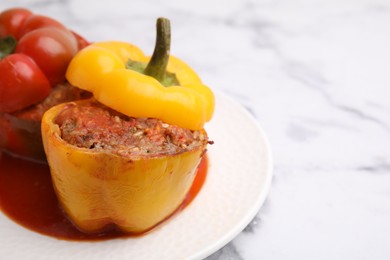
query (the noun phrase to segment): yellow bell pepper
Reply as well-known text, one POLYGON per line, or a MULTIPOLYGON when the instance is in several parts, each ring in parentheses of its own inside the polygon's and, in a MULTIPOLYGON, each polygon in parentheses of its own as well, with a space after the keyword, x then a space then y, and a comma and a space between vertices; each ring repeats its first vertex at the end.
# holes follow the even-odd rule
MULTIPOLYGON (((198 147, 171 155, 154 155, 142 156, 130 155, 123 157, 107 150, 97 150, 78 147, 67 142, 61 138, 61 130, 56 121, 57 116, 70 105, 82 106, 92 100, 84 100, 57 105, 46 112, 42 119, 42 138, 55 190, 64 210, 75 225, 82 230, 88 232, 99 232, 108 225, 113 225, 126 232, 137 233, 149 230, 169 216, 179 207, 185 198, 193 182, 197 167, 206 150, 207 138, 198 147)), ((131 117, 148 117, 157 118, 170 124, 190 129, 198 129, 207 136, 202 124, 211 119, 214 108, 214 97, 210 89, 202 84, 195 72, 179 59, 168 56, 169 50, 166 21, 158 21, 158 37, 154 55, 150 58, 146 57, 141 50, 130 44, 118 42, 109 42, 95 43, 85 48, 71 61, 67 73, 67 78, 71 84, 93 93, 95 99, 113 109, 131 117), (161 39, 161 37, 165 39, 161 45, 161 39)))
POLYGON ((90 45, 79 52, 70 63, 67 71, 66 77, 71 84, 80 88, 91 92, 98 101, 115 110, 132 117, 139 117, 158 118, 167 123, 194 130, 202 129, 204 124, 211 119, 214 111, 214 96, 211 90, 203 84, 198 76, 189 66, 179 59, 169 55, 170 38, 169 21, 160 18, 157 23, 157 38, 155 50, 152 56, 148 57, 137 47, 128 43, 120 42, 98 42, 90 45))
MULTIPOLYGON (((77 147, 68 143, 61 138, 61 131, 56 122, 56 116, 67 107, 70 103, 63 103, 52 108, 45 113, 42 120, 42 134, 43 142, 48 161, 55 190, 63 209, 78 228, 86 232, 98 232, 102 230, 108 225, 114 225, 123 231, 133 233, 143 232, 152 228, 169 216, 180 206, 189 190, 196 174, 196 169, 206 149, 206 144, 192 150, 168 156, 141 157, 122 157, 112 153, 77 147)), ((82 105, 90 100, 74 101, 72 104, 82 105)))

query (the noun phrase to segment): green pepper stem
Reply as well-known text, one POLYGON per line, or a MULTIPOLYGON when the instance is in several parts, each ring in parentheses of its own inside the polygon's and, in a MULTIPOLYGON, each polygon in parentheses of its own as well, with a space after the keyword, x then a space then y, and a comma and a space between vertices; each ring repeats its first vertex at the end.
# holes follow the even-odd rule
POLYGON ((17 43, 16 39, 15 38, 11 36, 6 36, 8 37, 2 38, 0 40, 0 60, 13 53, 16 47, 17 43))
POLYGON ((159 81, 162 82, 165 76, 166 72, 166 68, 168 63, 170 51, 171 38, 170 21, 165 18, 158 18, 156 26, 157 30, 156 41, 154 51, 152 56, 147 66, 144 71, 144 74, 153 77, 159 81))

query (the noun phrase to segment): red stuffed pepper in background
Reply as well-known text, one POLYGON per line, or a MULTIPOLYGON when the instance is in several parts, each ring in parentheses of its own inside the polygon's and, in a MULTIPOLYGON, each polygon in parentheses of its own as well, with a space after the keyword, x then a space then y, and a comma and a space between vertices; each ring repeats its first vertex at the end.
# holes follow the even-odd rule
POLYGON ((65 73, 70 61, 77 52, 88 44, 84 38, 68 29, 61 23, 49 17, 35 14, 24 8, 13 8, 0 13, 0 145, 0 149, 26 157, 40 160, 45 159, 40 134, 40 120, 45 110, 58 103, 81 98, 83 93, 76 89, 67 87, 65 80, 65 73))

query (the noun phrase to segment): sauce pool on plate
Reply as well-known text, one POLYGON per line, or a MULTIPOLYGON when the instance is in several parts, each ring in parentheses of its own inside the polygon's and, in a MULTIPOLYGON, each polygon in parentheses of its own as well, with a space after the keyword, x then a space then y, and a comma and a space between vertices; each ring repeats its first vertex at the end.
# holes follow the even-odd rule
MULTIPOLYGON (((39 164, 13 157, 0 152, 0 210, 11 219, 21 225, 33 231, 49 236, 64 240, 83 241, 93 241, 104 240, 121 237, 138 236, 146 233, 132 235, 121 232, 112 227, 107 227, 107 230, 96 234, 86 234, 78 230, 68 219, 60 207, 55 193, 52 184, 49 168, 46 164, 39 164)), ((198 168, 194 182, 186 198, 181 205, 171 216, 184 208, 190 204, 199 192, 204 183, 207 173, 207 156, 204 156, 198 168)))

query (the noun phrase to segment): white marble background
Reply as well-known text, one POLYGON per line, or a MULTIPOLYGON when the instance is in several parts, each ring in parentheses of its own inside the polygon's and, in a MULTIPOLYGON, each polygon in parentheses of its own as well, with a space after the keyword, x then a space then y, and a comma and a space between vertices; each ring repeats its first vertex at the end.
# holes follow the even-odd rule
POLYGON ((118 0, 105 1, 101 0, 0 0, 0 10, 16 6, 25 6, 36 12, 55 17, 90 40, 123 40, 133 42, 151 54, 154 44, 155 17, 164 16, 171 19, 173 32, 172 53, 191 64, 199 73, 206 84, 231 96, 249 110, 264 129, 270 141, 275 162, 274 180, 267 201, 251 224, 229 244, 208 258, 208 260, 302 259, 390 259, 390 1, 382 0, 294 0, 210 0, 178 1, 138 0, 134 1, 118 0))

